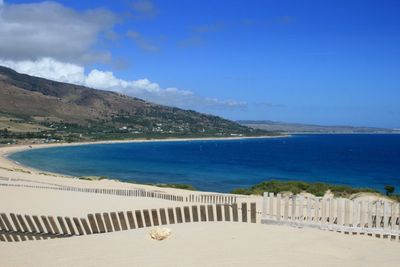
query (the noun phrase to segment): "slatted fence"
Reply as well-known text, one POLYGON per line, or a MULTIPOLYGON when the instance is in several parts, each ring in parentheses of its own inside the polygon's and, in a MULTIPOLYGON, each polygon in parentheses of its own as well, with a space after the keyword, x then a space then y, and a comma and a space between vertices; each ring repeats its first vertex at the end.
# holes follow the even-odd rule
POLYGON ((363 201, 340 198, 328 198, 298 195, 284 195, 265 192, 263 199, 262 218, 261 222, 267 224, 283 224, 298 227, 309 227, 354 234, 364 234, 393 239, 399 238, 400 234, 400 204, 388 201, 363 201))
POLYGON ((57 238, 96 234, 127 230, 171 224, 191 223, 202 222, 233 222, 256 223, 256 203, 241 203, 240 207, 236 203, 232 204, 197 205, 178 207, 139 210, 123 212, 109 212, 89 214, 85 218, 54 216, 39 216, 23 215, 11 213, 10 214, 0 213, 0 241, 11 242, 57 238))
POLYGON ((204 203, 213 204, 232 204, 237 203, 237 196, 230 195, 226 194, 192 194, 186 197, 186 202, 204 203))
POLYGON ((120 196, 133 197, 140 197, 157 198, 166 200, 183 202, 184 198, 183 196, 164 193, 162 192, 152 191, 141 189, 129 189, 107 188, 98 188, 76 187, 66 186, 62 187, 58 186, 34 185, 19 184, 5 183, 0 183, 0 186, 7 187, 20 187, 40 189, 56 190, 61 191, 79 192, 99 194, 103 194, 120 196))

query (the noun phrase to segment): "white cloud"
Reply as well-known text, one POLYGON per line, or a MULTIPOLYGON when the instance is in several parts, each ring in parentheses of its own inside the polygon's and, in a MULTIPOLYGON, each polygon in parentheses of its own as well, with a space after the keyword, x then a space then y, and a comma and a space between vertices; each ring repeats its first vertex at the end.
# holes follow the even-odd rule
POLYGON ((163 88, 157 83, 153 82, 148 79, 128 80, 120 79, 114 76, 113 72, 93 69, 86 76, 84 67, 70 63, 61 62, 51 58, 43 58, 33 61, 26 60, 22 61, 0 60, 0 65, 12 68, 18 72, 59 81, 77 84, 87 86, 93 88, 113 91, 147 100, 156 103, 190 109, 197 109, 205 111, 212 109, 244 109, 248 106, 246 102, 240 102, 233 100, 221 100, 214 98, 206 98, 199 96, 188 90, 181 90, 173 87, 167 88, 163 88))
POLYGON ((1 38, 0 47, 0 57, 12 60, 33 60, 44 57, 51 57, 62 61, 67 60, 76 62, 105 61, 110 60, 110 53, 103 51, 96 51, 94 47, 102 33, 106 33, 110 31, 117 20, 115 15, 111 12, 103 9, 94 9, 83 12, 79 12, 55 2, 46 2, 26 4, 5 4, 0 0, 0 34, 1 38))

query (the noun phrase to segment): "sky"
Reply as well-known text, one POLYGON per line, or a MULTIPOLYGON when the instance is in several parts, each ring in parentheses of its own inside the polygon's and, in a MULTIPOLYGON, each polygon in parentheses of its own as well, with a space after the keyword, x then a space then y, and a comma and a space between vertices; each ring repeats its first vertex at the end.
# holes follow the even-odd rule
POLYGON ((154 102, 218 115, 235 120, 268 120, 329 125, 344 125, 400 128, 400 1, 394 0, 307 0, 220 0, 216 1, 196 0, 149 0, 79 1, 0 1, 0 64, 31 75, 88 86, 93 88, 115 91, 154 102))

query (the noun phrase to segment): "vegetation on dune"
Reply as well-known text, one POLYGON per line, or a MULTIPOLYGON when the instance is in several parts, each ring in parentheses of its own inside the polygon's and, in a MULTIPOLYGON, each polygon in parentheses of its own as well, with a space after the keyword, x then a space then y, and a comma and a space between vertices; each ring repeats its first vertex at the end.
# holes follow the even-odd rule
POLYGON ((191 185, 187 184, 149 184, 152 185, 159 187, 171 188, 182 189, 194 191, 197 191, 197 189, 191 185))
POLYGON ((310 193, 317 196, 322 196, 329 190, 336 196, 340 197, 341 196, 346 197, 356 193, 365 192, 369 192, 378 193, 378 191, 373 189, 367 188, 354 188, 349 186, 339 185, 334 185, 325 183, 315 182, 315 183, 300 181, 291 181, 269 180, 255 185, 249 188, 241 188, 233 190, 231 193, 237 194, 252 195, 261 195, 265 192, 271 192, 275 193, 286 192, 291 192, 295 194, 299 193, 304 192, 310 193))

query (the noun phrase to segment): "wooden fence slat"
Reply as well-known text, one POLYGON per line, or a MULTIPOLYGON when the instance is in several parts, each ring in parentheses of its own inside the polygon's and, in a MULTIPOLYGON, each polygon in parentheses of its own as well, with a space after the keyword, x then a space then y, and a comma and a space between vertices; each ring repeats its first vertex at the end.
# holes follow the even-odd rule
POLYGON ((112 222, 111 221, 109 213, 105 212, 103 214, 103 218, 105 225, 106 231, 109 232, 113 232, 112 222))
POLYGON ((82 227, 78 218, 74 217, 73 219, 74 223, 79 235, 84 235, 84 231, 83 231, 82 227))
POLYGON ((308 223, 310 223, 312 218, 311 215, 311 207, 312 209, 311 197, 307 197, 307 203, 306 201, 307 205, 307 219, 306 219, 308 223))
POLYGON ((88 219, 91 230, 92 233, 95 234, 99 233, 99 229, 98 228, 93 214, 88 214, 88 219))
POLYGON ((267 218, 269 212, 268 207, 269 209, 269 203, 268 192, 264 192, 263 195, 263 203, 262 216, 263 218, 267 218))
POLYGON ((196 205, 193 205, 192 208, 192 212, 193 222, 198 222, 199 220, 198 213, 198 209, 196 205))
POLYGON ((71 219, 69 217, 65 217, 65 220, 70 231, 71 235, 76 235, 76 233, 74 227, 73 227, 71 219))
POLYGON ((225 221, 230 221, 230 205, 228 204, 224 204, 224 215, 225 221))
POLYGON ((61 229, 62 232, 60 232, 64 235, 68 235, 68 231, 66 226, 65 225, 63 218, 61 216, 57 216, 57 220, 59 225, 60 225, 61 229))
POLYGON ((121 212, 118 212, 119 221, 120 221, 122 231, 123 230, 128 230, 127 224, 124 214, 124 212, 120 211, 121 212))
POLYGON ((214 214, 213 205, 208 205, 207 207, 208 217, 208 221, 212 221, 210 222, 214 221, 214 214))
POLYGON ((345 215, 344 219, 345 223, 345 226, 350 226, 350 202, 347 198, 345 201, 345 215))
POLYGON ((18 213, 17 218, 17 219, 22 228, 22 231, 25 232, 29 232, 29 230, 24 220, 23 219, 22 215, 19 215, 18 213))
POLYGON ((236 202, 233 204, 232 205, 232 214, 233 220, 234 222, 238 222, 239 221, 238 214, 238 206, 236 202))
POLYGON ((8 231, 15 231, 15 230, 11 224, 6 214, 5 213, 1 213, 0 216, 2 217, 3 221, 6 226, 8 231))
POLYGON ((143 210, 143 214, 145 225, 146 227, 150 227, 152 226, 151 223, 150 214, 148 210, 146 209, 147 210, 143 210))
POLYGON ((119 224, 118 219, 116 212, 112 212, 110 213, 112 222, 114 229, 114 231, 120 231, 121 229, 119 224))
POLYGON ((38 228, 39 233, 43 233, 45 232, 43 227, 42 224, 41 224, 39 219, 38 216, 35 215, 34 217, 33 215, 33 219, 36 225, 37 230, 38 228))
POLYGON ((387 201, 384 201, 383 216, 383 225, 384 229, 388 229, 388 221, 389 215, 388 217, 389 211, 389 206, 387 201))
POLYGON ((338 199, 337 202, 337 224, 340 228, 343 224, 343 212, 342 214, 343 208, 343 204, 342 206, 343 202, 342 199, 338 199))
POLYGON ((287 195, 283 198, 284 206, 283 220, 286 221, 288 220, 289 210, 289 196, 287 195))
POLYGON ((328 214, 329 220, 329 224, 333 224, 334 222, 335 215, 334 214, 335 199, 333 198, 329 198, 329 216, 328 214))
POLYGON ((60 235, 61 234, 59 229, 53 217, 54 216, 48 216, 48 219, 52 228, 54 233, 58 235, 60 235))
POLYGON ((278 193, 276 197, 277 202, 276 209, 276 218, 279 222, 281 219, 281 199, 282 197, 280 193, 278 193))
MULTIPOLYGON (((242 222, 247 222, 247 203, 243 202, 241 205, 242 218, 242 222)), ((271 212, 274 210, 270 208, 270 212, 271 212)), ((270 199, 270 204, 271 202, 271 197, 270 199)))
POLYGON ((47 233, 52 234, 53 232, 53 231, 46 217, 47 216, 41 216, 41 217, 43 224, 44 225, 47 232, 47 233))
POLYGON ((151 212, 153 224, 155 226, 159 226, 159 221, 158 214, 156 209, 152 209, 151 212))
POLYGON ((175 210, 176 215, 177 219, 177 223, 183 223, 183 221, 181 207, 176 207, 175 210))
POLYGON ((162 225, 166 225, 167 223, 167 219, 166 212, 164 208, 162 208, 158 211, 160 211, 160 217, 161 223, 162 225))
POLYGON ((201 205, 200 208, 200 220, 203 222, 207 221, 206 212, 206 207, 205 205, 201 205))
POLYGON ((144 226, 141 212, 140 210, 136 210, 135 212, 136 220, 138 228, 143 228, 144 226))
POLYGON ((91 235, 92 233, 90 229, 89 225, 86 220, 85 218, 81 218, 80 220, 86 233, 86 235, 91 235))
POLYGON ((396 212, 395 206, 396 208, 396 203, 391 203, 391 214, 390 219, 391 217, 390 223, 390 227, 393 232, 395 230, 396 218, 396 214, 395 210, 396 212))
POLYGON ((36 233, 37 233, 37 230, 30 216, 28 215, 24 215, 25 218, 29 226, 31 232, 36 233))
POLYGON ((173 208, 168 208, 167 210, 168 214, 169 224, 175 224, 174 213, 174 212, 173 208))
POLYGON ((190 209, 188 206, 185 206, 184 209, 184 213, 185 223, 191 222, 190 209))
POLYGON ((105 227, 102 217, 103 216, 99 213, 95 213, 95 217, 99 230, 100 233, 105 233, 106 231, 105 227))
POLYGON ((292 201, 291 216, 291 220, 294 221, 296 220, 296 209, 297 199, 296 195, 292 195, 292 201))
POLYGON ((217 221, 221 221, 223 220, 222 215, 222 205, 220 204, 216 204, 216 213, 217 221))
POLYGON ((13 242, 13 239, 12 239, 10 234, 8 233, 4 233, 5 238, 7 242, 13 242))
MULTIPOLYGON (((272 219, 274 218, 274 193, 270 192, 269 193, 269 218, 272 219)), ((246 209, 246 223, 247 221, 247 208, 246 209)), ((247 203, 246 206, 247 207, 247 203)), ((243 210, 242 211, 243 213, 243 210)))
POLYGON ((256 223, 256 203, 250 203, 250 213, 251 223, 256 223))
POLYGON ((21 232, 22 232, 22 229, 18 221, 17 220, 16 215, 14 213, 10 213, 10 216, 16 230, 16 231, 21 232))
POLYGON ((7 231, 6 225, 5 225, 1 216, 0 217, 0 230, 7 231))
POLYGON ((372 212, 372 203, 369 201, 368 200, 367 207, 368 211, 367 212, 367 217, 368 215, 367 220, 368 228, 371 229, 372 227, 373 222, 372 219, 373 221, 372 215, 373 217, 372 212))
POLYGON ((128 211, 127 214, 127 216, 129 224, 130 229, 134 229, 136 228, 133 215, 132 211, 128 211))

